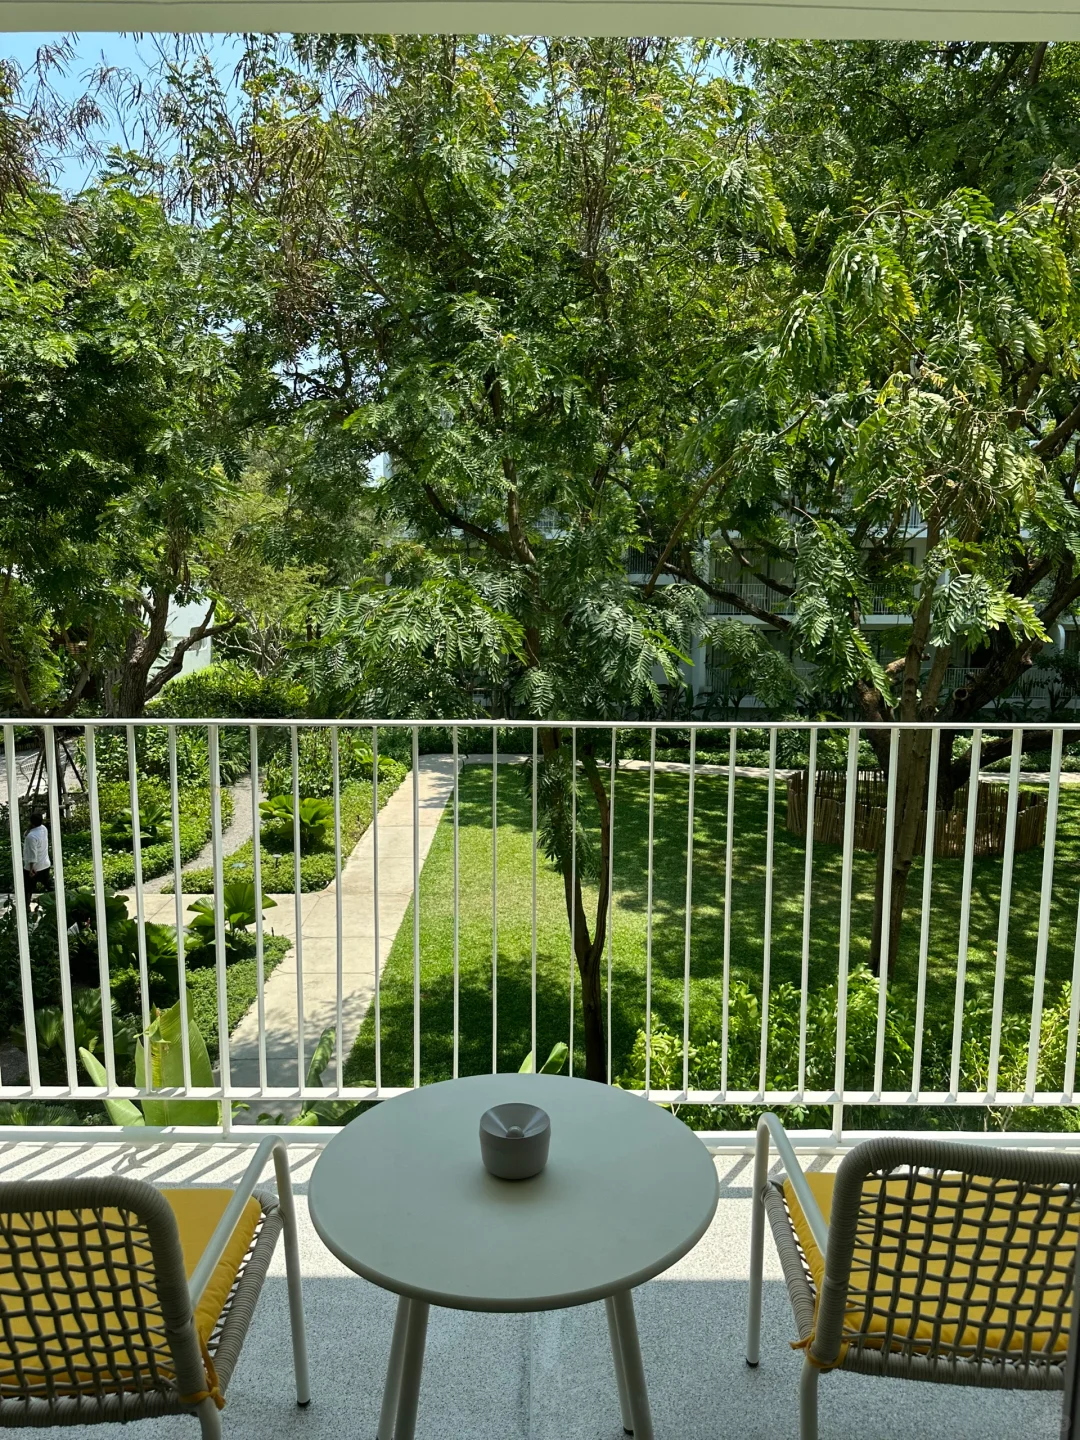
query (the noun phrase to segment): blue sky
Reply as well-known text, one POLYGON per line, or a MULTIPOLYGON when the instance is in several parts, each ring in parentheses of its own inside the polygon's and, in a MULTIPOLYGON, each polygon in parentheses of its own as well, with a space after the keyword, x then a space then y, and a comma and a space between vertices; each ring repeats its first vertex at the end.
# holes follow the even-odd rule
MULTIPOLYGON (((89 32, 68 37, 75 52, 65 70, 53 70, 50 77, 53 88, 66 99, 75 100, 86 91, 88 76, 105 64, 145 77, 150 74, 158 59, 154 36, 100 32, 89 32)), ((32 66, 40 49, 46 46, 56 46, 66 37, 61 33, 0 33, 0 56, 13 60, 22 70, 32 66)), ((68 155, 61 160, 57 181, 65 190, 78 191, 92 176, 93 164, 68 155)), ((237 37, 208 35, 200 38, 210 53, 218 53, 226 67, 238 42, 237 37)), ((107 144, 123 144, 125 137, 119 124, 114 122, 103 127, 96 138, 107 144)))

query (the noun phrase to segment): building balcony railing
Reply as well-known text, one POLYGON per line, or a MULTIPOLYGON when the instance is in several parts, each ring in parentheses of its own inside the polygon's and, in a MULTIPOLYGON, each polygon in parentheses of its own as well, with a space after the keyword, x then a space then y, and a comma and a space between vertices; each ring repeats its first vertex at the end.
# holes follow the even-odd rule
MULTIPOLYGON (((422 753, 434 729, 405 722, 258 721, 82 722, 72 767, 63 765, 52 722, 40 722, 47 789, 7 809, 10 854, 21 855, 33 804, 47 813, 55 897, 28 896, 17 882, 0 908, 9 1026, 26 1055, 21 1075, 7 1051, 0 1100, 60 1105, 193 1099, 219 1104, 221 1133, 276 1114, 330 1133, 337 1105, 382 1100, 426 1081, 482 1069, 507 1069, 566 1040, 573 1072, 586 1064, 581 998, 561 880, 544 847, 541 731, 530 722, 463 721, 439 732, 447 753, 422 753), (178 996, 182 1073, 135 1080, 130 1060, 133 1037, 152 1024, 158 991, 178 996), (191 1059, 192 1025, 208 1030, 214 1072, 200 1084, 191 1059), (184 867, 197 813, 210 831, 206 869, 184 867), (293 804, 285 819, 259 814, 269 774, 293 804), (86 1064, 87 999, 100 991, 97 1036, 86 1064), (253 881, 249 915, 230 880, 253 881), (76 803, 61 807, 61 787, 82 783, 76 803), (404 758, 395 792, 386 749, 404 758), (56 1024, 38 1025, 37 1011, 54 1004, 56 1024), (251 903, 258 890, 271 892, 274 908, 251 903), (310 1071, 320 1036, 325 1044, 318 1075, 310 1071)), ((839 850, 785 829, 786 777, 838 767, 857 785, 871 726, 743 721, 739 724, 565 723, 562 741, 580 760, 565 800, 584 827, 580 850, 565 857, 571 883, 583 873, 586 920, 597 926, 594 794, 580 761, 611 795, 610 897, 600 978, 608 1076, 660 1103, 700 1107, 687 1116, 702 1130, 749 1138, 733 1106, 806 1106, 820 1131, 873 1127, 883 1109, 917 1127, 924 1111, 976 1117, 1020 1107, 1027 1120, 1076 1103, 1077 1000, 1067 1000, 1078 927, 1062 897, 1080 815, 1062 773, 1064 746, 1080 739, 1080 725, 1041 727, 1049 741, 1046 838, 1038 856, 1016 849, 1021 728, 994 725, 994 745, 1013 744, 993 885, 983 884, 983 813, 967 815, 968 849, 958 861, 915 855, 892 974, 882 983, 870 973, 876 863, 841 820, 839 850), (1040 1055, 1044 1023, 1064 1026, 1063 1056, 1047 1068, 1040 1055), (1004 866, 1012 880, 997 914, 995 892, 1004 866), (968 1001, 992 990, 991 1015, 968 1001), (1029 1038, 1016 1048, 1017 1004, 1029 1038)), ((989 731, 933 728, 932 768, 968 771, 956 745, 971 740, 975 770, 990 746, 989 731)), ((32 765, 4 725, 7 795, 25 791, 32 765)), ((889 789, 882 833, 894 844, 896 795, 889 789)), ((901 727, 885 731, 895 757, 901 727)))
MULTIPOLYGON (((761 583, 746 583, 727 587, 733 595, 776 615, 789 616, 795 613, 795 598, 786 596, 761 583)), ((878 617, 909 614, 908 610, 881 594, 875 594, 872 598, 863 619, 868 622, 878 617)), ((747 611, 734 600, 715 599, 709 603, 709 613, 716 615, 730 615, 747 617, 747 611)))

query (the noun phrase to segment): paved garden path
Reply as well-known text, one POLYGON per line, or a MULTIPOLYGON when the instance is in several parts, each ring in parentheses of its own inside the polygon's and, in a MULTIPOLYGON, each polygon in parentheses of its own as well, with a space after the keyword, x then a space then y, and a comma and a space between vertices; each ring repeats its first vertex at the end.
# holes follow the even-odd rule
MULTIPOLYGON (((337 981, 337 885, 333 882, 327 889, 300 894, 300 942, 297 946, 297 908, 294 895, 274 895, 276 907, 265 912, 265 931, 288 937, 293 947, 265 984, 265 1024, 268 1085, 276 1088, 297 1084, 298 1053, 297 960, 302 955, 305 1054, 308 1060, 322 1032, 336 1023, 337 981)), ((341 883, 343 957, 342 990, 343 1041, 346 1059, 375 992, 374 825, 366 831, 343 866, 341 883)), ((379 812, 379 967, 386 961, 413 892, 413 783, 408 776, 379 812)), ((418 805, 420 866, 424 862, 453 787, 453 761, 448 755, 420 756, 418 805)), ((258 1012, 254 1005, 234 1031, 230 1041, 231 1078, 236 1085, 259 1084, 258 1012)), ((147 919, 173 920, 173 896, 146 896, 147 919)))

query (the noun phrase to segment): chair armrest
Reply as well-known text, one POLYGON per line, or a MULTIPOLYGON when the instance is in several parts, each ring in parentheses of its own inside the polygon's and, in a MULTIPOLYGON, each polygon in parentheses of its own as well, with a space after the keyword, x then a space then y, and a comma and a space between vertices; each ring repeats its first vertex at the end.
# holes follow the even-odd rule
POLYGON ((786 1172, 823 1260, 827 1253, 828 1227, 781 1121, 775 1113, 767 1112, 759 1120, 757 1130, 757 1155, 755 1167, 755 1185, 765 1186, 768 1169, 768 1159, 770 1140, 785 1167, 786 1172))
POLYGON ((287 1151, 284 1141, 278 1137, 268 1136, 258 1147, 243 1175, 189 1281, 189 1289, 192 1311, 196 1309, 208 1282, 222 1256, 248 1202, 252 1196, 268 1160, 273 1155, 279 1183, 279 1198, 283 1208, 291 1208, 292 1200, 287 1151))

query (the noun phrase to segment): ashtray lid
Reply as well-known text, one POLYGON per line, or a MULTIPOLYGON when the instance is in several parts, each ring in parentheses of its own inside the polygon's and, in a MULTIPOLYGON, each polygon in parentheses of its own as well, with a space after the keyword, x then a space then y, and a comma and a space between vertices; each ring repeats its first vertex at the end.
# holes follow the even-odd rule
POLYGON ((550 1120, 546 1111, 536 1105, 515 1102, 502 1104, 492 1107, 481 1116, 480 1127, 482 1134, 497 1140, 515 1140, 535 1138, 550 1129, 550 1120))

